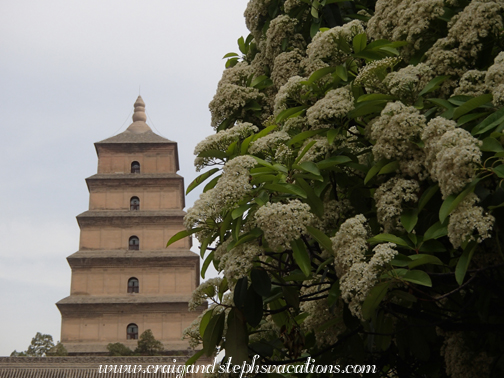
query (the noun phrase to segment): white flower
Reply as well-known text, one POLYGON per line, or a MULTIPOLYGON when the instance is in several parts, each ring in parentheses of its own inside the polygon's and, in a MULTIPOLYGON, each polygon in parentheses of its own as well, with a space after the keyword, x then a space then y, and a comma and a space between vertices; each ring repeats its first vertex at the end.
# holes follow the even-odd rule
POLYGON ((308 123, 311 125, 312 129, 322 128, 328 124, 331 124, 340 120, 346 116, 350 111, 354 109, 354 101, 352 93, 348 87, 344 87, 329 91, 326 95, 307 110, 308 123))
POLYGON ((265 238, 270 248, 276 251, 281 248, 286 249, 290 249, 290 242, 297 239, 302 235, 306 233, 306 227, 312 223, 314 216, 310 212, 310 206, 301 202, 297 200, 289 200, 288 204, 278 203, 268 203, 258 209, 254 216, 257 226, 263 230, 265 238))

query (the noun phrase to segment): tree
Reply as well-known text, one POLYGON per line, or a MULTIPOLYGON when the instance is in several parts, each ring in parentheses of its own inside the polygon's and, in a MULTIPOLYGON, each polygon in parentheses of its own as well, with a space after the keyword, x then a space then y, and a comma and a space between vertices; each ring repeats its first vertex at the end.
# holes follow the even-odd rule
MULTIPOLYGON (((204 347, 190 362, 224 348, 235 364, 259 354, 262 364, 305 364, 308 356, 323 365, 374 364, 379 369, 375 376, 426 377, 495 377, 504 375, 503 282, 504 172, 504 62, 503 7, 498 1, 404 0, 358 0, 351 2, 299 0, 251 0, 244 15, 251 34, 238 40, 240 52, 227 54, 226 68, 210 106, 215 134, 200 142, 195 149, 197 170, 206 169, 188 188, 187 193, 208 179, 202 194, 185 216, 186 230, 175 235, 168 244, 194 233, 205 258, 201 273, 203 278, 211 262, 224 276, 206 281, 194 292, 190 308, 210 300, 210 307, 185 332, 192 346, 204 347)), ((326 373, 311 376, 332 376, 326 373)))
POLYGON ((68 355, 68 351, 67 350, 61 342, 58 342, 55 346, 48 351, 47 352, 47 356, 66 356, 68 355))
POLYGON ((151 356, 160 354, 164 349, 163 344, 158 340, 156 340, 151 330, 148 329, 142 333, 138 341, 138 345, 134 352, 143 355, 147 355, 151 356))
POLYGON ((129 356, 133 354, 133 351, 122 343, 116 342, 118 343, 109 343, 107 346, 107 351, 108 349, 110 355, 113 356, 129 356))
POLYGON ((26 351, 22 352, 13 351, 11 354, 12 357, 22 356, 39 357, 43 357, 47 355, 67 355, 65 347, 59 341, 55 347, 52 336, 47 334, 42 334, 38 331, 34 338, 33 337, 30 345, 26 351), (54 352, 55 353, 66 353, 66 354, 50 354, 54 352))
POLYGON ((149 329, 141 334, 138 340, 137 344, 137 348, 133 351, 122 343, 110 343, 106 346, 111 356, 121 356, 142 355, 153 356, 158 355, 162 353, 164 349, 163 345, 160 341, 156 340, 151 330, 149 329))

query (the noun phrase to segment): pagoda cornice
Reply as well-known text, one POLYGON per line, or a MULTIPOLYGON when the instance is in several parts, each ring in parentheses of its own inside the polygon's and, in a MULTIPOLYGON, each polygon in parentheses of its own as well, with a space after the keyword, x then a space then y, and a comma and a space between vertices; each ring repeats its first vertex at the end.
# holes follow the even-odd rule
POLYGON ((117 187, 121 186, 136 187, 143 187, 152 186, 156 187, 165 186, 170 186, 177 187, 184 181, 183 177, 175 173, 157 173, 145 174, 123 173, 117 173, 113 174, 96 174, 85 179, 89 190, 92 188, 103 187, 117 187))
POLYGON ((137 267, 193 267, 196 265, 198 270, 199 256, 193 252, 188 250, 164 249, 166 250, 140 250, 136 251, 126 250, 82 250, 74 253, 66 258, 72 269, 80 268, 99 267, 107 268, 108 267, 116 267, 119 265, 126 267, 132 266, 137 267))
POLYGON ((122 210, 92 210, 81 213, 76 217, 80 227, 99 226, 108 226, 117 227, 159 224, 179 224, 185 215, 185 211, 173 209, 175 210, 138 211, 122 210))

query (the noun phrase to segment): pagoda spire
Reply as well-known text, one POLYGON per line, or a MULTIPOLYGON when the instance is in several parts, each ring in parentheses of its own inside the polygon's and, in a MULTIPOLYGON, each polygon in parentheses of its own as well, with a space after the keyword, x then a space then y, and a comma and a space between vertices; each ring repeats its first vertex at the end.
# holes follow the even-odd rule
POLYGON ((147 118, 145 111, 145 104, 140 94, 134 104, 134 112, 132 118, 134 123, 135 122, 139 121, 143 122, 146 122, 147 118))

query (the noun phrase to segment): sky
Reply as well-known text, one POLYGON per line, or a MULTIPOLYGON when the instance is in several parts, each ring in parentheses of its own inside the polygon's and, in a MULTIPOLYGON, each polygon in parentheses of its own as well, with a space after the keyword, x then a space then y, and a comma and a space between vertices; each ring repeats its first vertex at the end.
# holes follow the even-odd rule
MULTIPOLYGON (((198 175, 193 166, 195 145, 212 132, 208 107, 224 68, 223 56, 230 51, 238 52, 237 39, 248 34, 243 16, 248 0, 194 0, 189 2, 160 0, 18 0, 0 2, 0 128, 2 136, 0 155, 3 172, 0 179, 1 210, 0 215, 0 356, 8 356, 14 350, 26 350, 36 332, 51 334, 56 342, 60 337, 61 316, 54 303, 69 295, 71 270, 65 258, 78 250, 79 230, 75 217, 88 209, 89 194, 84 179, 96 173, 97 159, 93 143, 123 131, 129 126, 134 103, 139 93, 145 101, 149 124, 154 132, 178 143, 180 170, 187 186, 198 175)), ((198 197, 201 189, 189 193, 185 204, 190 207, 198 197)))

